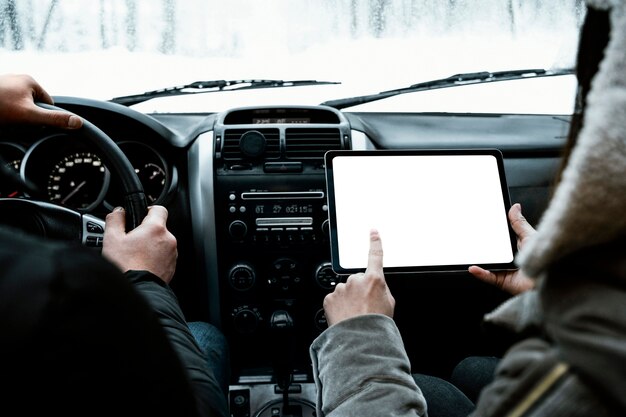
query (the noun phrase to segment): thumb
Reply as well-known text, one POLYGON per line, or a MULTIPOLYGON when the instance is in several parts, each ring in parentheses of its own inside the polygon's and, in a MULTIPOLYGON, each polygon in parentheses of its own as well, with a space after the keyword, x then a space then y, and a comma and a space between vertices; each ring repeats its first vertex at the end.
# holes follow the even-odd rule
POLYGON ((67 129, 77 129, 83 126, 82 119, 78 116, 68 112, 62 111, 44 109, 38 106, 30 115, 29 122, 36 124, 40 124, 67 129))
POLYGON ((511 207, 509 214, 509 219, 512 227, 514 231, 517 235, 520 241, 524 239, 535 232, 535 229, 527 222, 526 218, 522 215, 521 206, 518 202, 511 207))
POLYGON ((105 237, 108 235, 112 236, 115 235, 121 235, 125 234, 125 210, 121 207, 117 207, 106 216, 105 227, 106 232, 105 237))

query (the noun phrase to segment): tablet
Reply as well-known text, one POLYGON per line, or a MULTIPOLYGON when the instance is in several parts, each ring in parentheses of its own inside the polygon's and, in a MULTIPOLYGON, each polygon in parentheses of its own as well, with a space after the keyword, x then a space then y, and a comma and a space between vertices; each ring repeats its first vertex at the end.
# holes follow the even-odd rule
POLYGON ((325 164, 330 230, 332 268, 338 275, 364 271, 367 265, 370 229, 378 229, 384 251, 383 262, 385 273, 402 272, 441 272, 466 270, 472 264, 491 270, 515 270, 516 237, 508 222, 507 213, 510 207, 510 202, 501 153, 495 149, 449 150, 402 150, 328 151, 325 155, 325 164))

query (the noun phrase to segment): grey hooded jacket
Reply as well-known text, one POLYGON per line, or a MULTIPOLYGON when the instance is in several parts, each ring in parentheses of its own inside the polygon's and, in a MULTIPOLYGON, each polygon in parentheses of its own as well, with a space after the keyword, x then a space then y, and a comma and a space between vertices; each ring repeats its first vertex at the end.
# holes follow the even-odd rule
MULTIPOLYGON (((611 27, 610 39, 598 72, 593 79, 582 129, 554 195, 533 237, 520 252, 517 261, 527 276, 537 277, 537 289, 511 299, 485 318, 489 321, 520 331, 537 330, 536 335, 513 346, 505 355, 497 368, 494 381, 482 391, 472 417, 508 416, 512 417, 567 416, 626 416, 626 76, 626 0, 588 0, 588 6, 609 11, 611 27)), ((427 406, 419 388, 411 383, 410 367, 399 332, 390 318, 379 316, 362 316, 333 325, 314 341, 310 350, 318 392, 318 416, 414 416, 427 414, 427 406)))

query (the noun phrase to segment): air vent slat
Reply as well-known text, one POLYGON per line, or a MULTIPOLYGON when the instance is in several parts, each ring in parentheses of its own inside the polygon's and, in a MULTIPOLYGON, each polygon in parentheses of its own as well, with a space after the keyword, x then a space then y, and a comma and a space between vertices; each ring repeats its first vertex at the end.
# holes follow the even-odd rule
POLYGON ((290 159, 323 159, 324 154, 329 150, 337 150, 342 148, 341 133, 339 129, 331 128, 291 128, 286 130, 286 156, 290 159))

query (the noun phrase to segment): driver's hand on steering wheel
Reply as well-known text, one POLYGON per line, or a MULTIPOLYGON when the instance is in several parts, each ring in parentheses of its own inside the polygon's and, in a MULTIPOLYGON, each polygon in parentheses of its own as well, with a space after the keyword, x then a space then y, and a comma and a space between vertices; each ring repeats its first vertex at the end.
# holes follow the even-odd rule
POLYGON ((358 273, 349 276, 346 282, 337 284, 334 292, 327 295, 324 300, 324 308, 327 321, 330 326, 347 319, 366 314, 381 314, 393 317, 395 305, 395 300, 387 286, 383 271, 383 253, 381 239, 377 230, 371 230, 370 235, 370 247, 368 257, 368 263, 365 273, 358 273))
POLYGON ((156 275, 166 283, 170 283, 175 272, 177 255, 177 240, 168 230, 166 226, 168 212, 166 208, 158 205, 150 206, 146 216, 138 227, 127 233, 125 229, 125 210, 120 206, 107 215, 103 244, 102 255, 125 272, 131 270, 146 270, 156 275))
POLYGON ((50 110, 41 108, 34 103, 41 102, 49 104, 54 104, 50 95, 29 75, 15 74, 7 74, 5 75, 0 75, 0 124, 6 123, 25 124, 36 124, 69 129, 77 129, 81 127, 83 123, 80 117, 68 112, 50 110))

